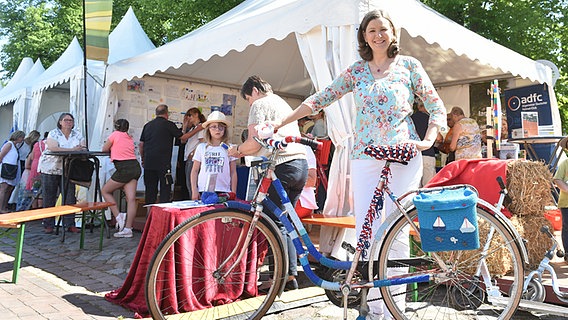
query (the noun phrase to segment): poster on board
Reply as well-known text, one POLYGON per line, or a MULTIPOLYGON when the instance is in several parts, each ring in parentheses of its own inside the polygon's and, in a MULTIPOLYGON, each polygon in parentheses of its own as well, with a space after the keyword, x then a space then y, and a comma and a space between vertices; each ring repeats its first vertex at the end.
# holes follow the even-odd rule
POLYGON ((509 137, 513 139, 520 139, 532 137, 545 137, 554 135, 554 127, 551 109, 550 99, 547 84, 539 84, 528 86, 505 90, 506 111, 509 137))

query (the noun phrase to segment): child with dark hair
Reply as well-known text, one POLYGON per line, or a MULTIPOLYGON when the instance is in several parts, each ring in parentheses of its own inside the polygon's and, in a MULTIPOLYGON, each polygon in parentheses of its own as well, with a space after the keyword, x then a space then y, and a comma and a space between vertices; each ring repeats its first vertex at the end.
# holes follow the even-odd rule
POLYGON ((141 174, 141 168, 135 154, 135 148, 133 138, 128 134, 129 122, 125 119, 117 119, 114 125, 115 131, 109 136, 102 149, 103 152, 110 152, 110 157, 114 164, 116 169, 115 173, 111 177, 105 184, 101 192, 104 199, 108 202, 115 203, 110 209, 117 222, 116 226, 119 232, 115 233, 113 237, 124 238, 128 238, 132 237, 132 228, 137 209, 136 202, 136 192, 137 182, 141 174), (127 205, 127 213, 119 213, 113 193, 115 190, 123 188, 126 197, 127 205))

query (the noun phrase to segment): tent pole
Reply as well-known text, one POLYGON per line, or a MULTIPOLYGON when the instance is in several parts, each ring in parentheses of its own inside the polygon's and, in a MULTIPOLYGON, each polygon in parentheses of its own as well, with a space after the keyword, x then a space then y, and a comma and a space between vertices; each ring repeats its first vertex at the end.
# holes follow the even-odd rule
POLYGON ((84 101, 84 121, 85 131, 84 136, 87 149, 89 147, 88 134, 88 115, 87 92, 87 48, 86 43, 87 45, 86 36, 86 15, 85 0, 83 0, 83 79, 84 101))

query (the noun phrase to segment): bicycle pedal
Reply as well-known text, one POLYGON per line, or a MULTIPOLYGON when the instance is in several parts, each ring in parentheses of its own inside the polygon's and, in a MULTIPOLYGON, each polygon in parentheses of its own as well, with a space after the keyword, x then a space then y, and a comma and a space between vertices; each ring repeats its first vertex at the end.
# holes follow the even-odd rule
POLYGON ((341 247, 347 251, 351 254, 355 254, 355 248, 349 243, 344 241, 343 243, 342 241, 341 247))

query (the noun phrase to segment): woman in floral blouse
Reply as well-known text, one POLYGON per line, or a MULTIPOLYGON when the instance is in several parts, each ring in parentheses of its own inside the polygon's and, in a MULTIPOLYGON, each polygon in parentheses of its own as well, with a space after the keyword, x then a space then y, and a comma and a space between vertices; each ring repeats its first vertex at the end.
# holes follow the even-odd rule
MULTIPOLYGON (((317 112, 333 103, 349 92, 353 93, 356 109, 356 117, 354 123, 354 148, 351 152, 351 176, 357 232, 361 231, 365 216, 385 161, 376 161, 362 152, 367 145, 393 145, 405 142, 415 143, 419 150, 428 149, 434 142, 439 131, 446 129, 446 110, 432 83, 419 61, 413 57, 399 55, 396 30, 392 21, 386 12, 378 10, 367 13, 362 21, 357 35, 361 60, 357 61, 341 73, 329 86, 309 97, 291 114, 277 128, 307 115, 317 112), (428 128, 425 138, 421 141, 411 119, 413 102, 415 95, 422 100, 430 116, 428 128)), ((422 158, 419 152, 407 165, 393 163, 391 167, 392 177, 390 187, 395 194, 400 194, 410 189, 418 188, 422 174, 422 158)), ((382 301, 370 301, 370 317, 380 317, 384 314, 382 301)), ((385 209, 386 215, 391 212, 392 202, 387 199, 385 209)), ((372 289, 369 295, 370 300, 379 294, 377 289, 372 289)), ((376 223, 374 230, 379 227, 376 223)))

